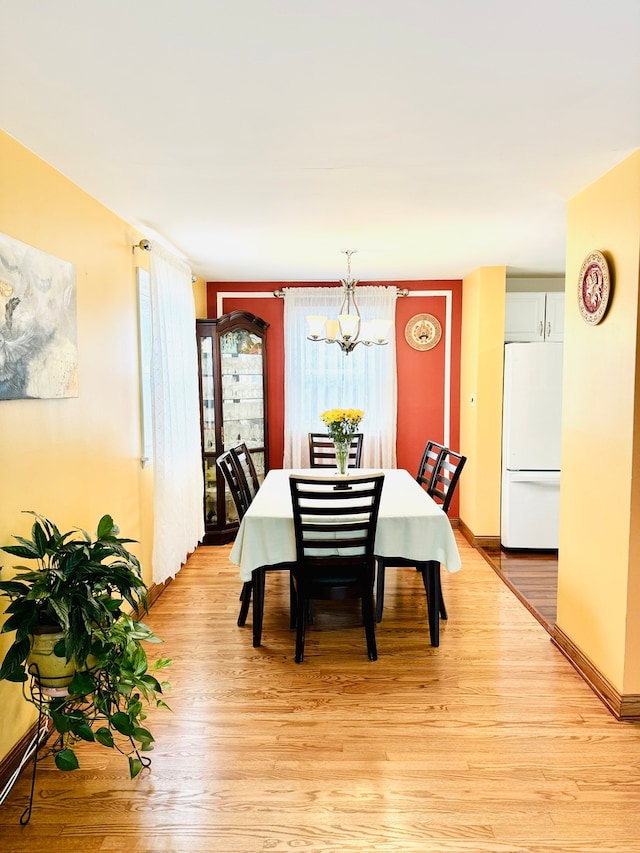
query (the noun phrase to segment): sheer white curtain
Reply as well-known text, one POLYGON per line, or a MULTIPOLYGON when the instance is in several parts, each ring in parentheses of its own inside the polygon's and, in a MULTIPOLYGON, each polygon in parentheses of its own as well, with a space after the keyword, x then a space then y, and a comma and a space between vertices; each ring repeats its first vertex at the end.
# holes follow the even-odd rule
POLYGON ((190 270, 187 265, 154 243, 150 259, 151 320, 152 334, 151 375, 153 419, 154 474, 154 523, 153 580, 157 584, 176 574, 189 553, 194 549, 204 534, 203 501, 203 483, 199 413, 197 347, 195 335, 195 309, 190 270))
POLYGON ((395 330, 395 311, 397 292, 396 287, 364 286, 357 288, 357 300, 363 320, 378 318, 389 320, 389 343, 385 346, 366 347, 360 343, 348 356, 335 344, 308 341, 307 314, 323 314, 331 318, 335 317, 340 306, 342 291, 339 287, 284 288, 285 388, 284 455, 284 468, 308 467, 308 432, 326 432, 326 427, 320 419, 321 411, 335 407, 359 408, 366 412, 360 428, 364 434, 362 467, 391 468, 396 467, 396 428, 397 394, 395 330))

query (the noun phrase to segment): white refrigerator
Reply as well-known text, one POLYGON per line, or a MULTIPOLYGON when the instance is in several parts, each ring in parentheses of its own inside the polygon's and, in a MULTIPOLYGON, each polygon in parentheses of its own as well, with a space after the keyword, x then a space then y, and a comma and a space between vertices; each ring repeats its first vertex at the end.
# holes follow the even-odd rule
POLYGON ((563 343, 528 343, 509 343, 505 345, 503 412, 501 528, 501 545, 507 548, 522 549, 558 549, 561 453, 561 424, 563 343))

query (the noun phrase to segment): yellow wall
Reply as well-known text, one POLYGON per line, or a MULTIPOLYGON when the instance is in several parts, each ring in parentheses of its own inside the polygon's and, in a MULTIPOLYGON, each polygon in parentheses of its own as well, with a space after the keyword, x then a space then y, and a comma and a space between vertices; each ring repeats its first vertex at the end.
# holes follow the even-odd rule
POLYGON ((640 694, 640 470, 640 436, 638 340, 640 229, 640 150, 570 201, 568 208, 563 404, 563 425, 557 625, 622 695, 640 694), (607 315, 599 325, 591 328, 580 317, 576 295, 580 268, 587 254, 597 248, 608 258, 613 280, 613 293, 607 315))
POLYGON ((207 313, 207 299, 206 282, 198 276, 193 286, 195 309, 195 317, 206 317, 207 313))
POLYGON ((500 533, 502 382, 505 311, 506 267, 486 267, 477 270, 463 280, 461 367, 460 443, 462 453, 468 457, 463 476, 460 481, 460 518, 475 537, 497 537, 500 533))
MULTIPOLYGON (((30 518, 20 511, 33 509, 53 519, 64 530, 78 525, 94 532, 101 514, 110 513, 121 527, 122 534, 141 541, 137 548, 146 582, 151 584, 152 468, 141 470, 141 451, 136 289, 135 266, 147 264, 147 255, 131 247, 143 236, 4 133, 0 132, 0 232, 75 265, 77 280, 79 396, 73 399, 0 401, 0 470, 2 474, 0 493, 0 544, 8 544, 13 534, 25 534, 30 529, 30 518)), ((25 732, 32 717, 18 686, 0 682, 0 760, 25 732)), ((8 636, 0 637, 0 657, 4 657, 8 644, 8 636)), ((13 558, 0 553, 0 566, 13 566, 13 558)))

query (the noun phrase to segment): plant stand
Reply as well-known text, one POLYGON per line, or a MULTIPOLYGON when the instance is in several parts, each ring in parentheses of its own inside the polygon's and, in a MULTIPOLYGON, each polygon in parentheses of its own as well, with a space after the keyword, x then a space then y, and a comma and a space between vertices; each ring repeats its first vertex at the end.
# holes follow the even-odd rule
POLYGON ((24 826, 29 822, 32 812, 37 766, 40 759, 39 753, 42 746, 48 739, 50 732, 49 723, 48 704, 51 698, 44 694, 40 686, 37 668, 34 664, 30 669, 31 679, 28 690, 23 684, 23 692, 27 700, 34 704, 38 711, 38 716, 35 734, 27 747, 21 760, 0 794, 0 806, 4 802, 28 762, 32 761, 32 770, 29 800, 20 818, 20 824, 24 826))
MULTIPOLYGON (((48 704, 52 697, 44 693, 40 685, 39 674, 36 666, 36 671, 31 673, 30 696, 29 700, 35 705, 38 711, 37 732, 36 740, 33 749, 31 783, 28 803, 21 815, 19 823, 24 826, 30 821, 32 811, 38 762, 41 760, 40 752, 41 746, 48 740, 50 732, 49 727, 49 721, 48 704)), ((57 691, 64 689, 66 693, 66 688, 53 688, 57 691)))
MULTIPOLYGON (((50 722, 51 716, 49 704, 53 701, 65 700, 66 707, 87 707, 86 701, 70 696, 67 687, 43 687, 40 682, 40 676, 37 665, 31 664, 28 671, 31 676, 28 688, 23 684, 23 691, 25 698, 37 708, 38 716, 36 734, 25 752, 23 759, 5 788, 0 794, 0 806, 17 780, 23 767, 31 760, 32 764, 29 800, 19 820, 20 824, 24 826, 29 822, 32 813, 36 778, 38 765, 50 752, 41 753, 41 747, 48 741, 51 731, 50 722)), ((148 768, 152 762, 149 757, 141 755, 130 737, 130 741, 134 749, 134 754, 144 768, 148 768)), ((57 741, 61 739, 63 735, 58 735, 57 741)), ((55 741, 51 749, 55 750, 55 741)))

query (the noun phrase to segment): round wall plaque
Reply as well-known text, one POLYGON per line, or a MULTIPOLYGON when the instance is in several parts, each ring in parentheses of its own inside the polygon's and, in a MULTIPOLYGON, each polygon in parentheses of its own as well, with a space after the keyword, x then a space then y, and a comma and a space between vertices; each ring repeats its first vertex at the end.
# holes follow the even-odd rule
POLYGON ((442 333, 441 325, 437 318, 430 314, 418 314, 411 318, 408 322, 405 328, 405 338, 408 344, 416 350, 421 351, 429 350, 436 346, 440 340, 442 333))
POLYGON ((610 294, 610 276, 607 262, 601 251, 593 251, 587 255, 581 266, 578 284, 578 302, 581 315, 588 324, 595 325, 602 320, 607 310, 610 294))

